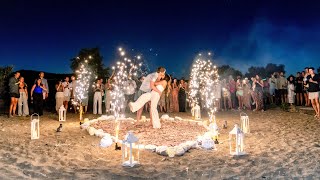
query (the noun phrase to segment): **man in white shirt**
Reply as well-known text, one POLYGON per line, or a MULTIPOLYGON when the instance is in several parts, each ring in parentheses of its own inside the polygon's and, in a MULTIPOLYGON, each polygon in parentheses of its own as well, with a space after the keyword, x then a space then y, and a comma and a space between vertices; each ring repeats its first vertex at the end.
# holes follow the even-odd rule
MULTIPOLYGON (((141 85, 139 90, 139 94, 141 95, 145 93, 150 92, 152 90, 157 92, 161 95, 162 92, 158 90, 154 84, 156 81, 159 75, 164 76, 166 71, 167 70, 163 67, 158 67, 156 72, 150 74, 145 77, 141 85)), ((142 113, 143 109, 143 107, 137 111, 137 120, 139 121, 141 118, 142 113)))

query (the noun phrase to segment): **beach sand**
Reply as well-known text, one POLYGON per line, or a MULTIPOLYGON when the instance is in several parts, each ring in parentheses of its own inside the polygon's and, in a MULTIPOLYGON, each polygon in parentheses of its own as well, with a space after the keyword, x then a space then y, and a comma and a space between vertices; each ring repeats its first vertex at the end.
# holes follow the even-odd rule
MULTIPOLYGON (((87 131, 80 129, 79 125, 78 116, 70 113, 67 116, 67 121, 63 123, 62 133, 55 133, 60 123, 57 120, 57 115, 46 113, 40 120, 40 140, 30 140, 30 118, 22 117, 8 118, 4 115, 0 116, 0 179, 123 179, 246 179, 292 179, 297 178, 320 179, 320 122, 311 115, 301 113, 285 112, 279 109, 272 109, 265 112, 247 112, 250 119, 251 133, 245 135, 245 156, 233 157, 229 155, 228 133, 232 129, 234 124, 240 122, 239 111, 220 112, 216 115, 221 134, 219 138, 220 143, 215 150, 192 149, 183 156, 172 158, 161 156, 153 152, 141 151, 140 159, 141 165, 131 168, 121 167, 121 151, 115 151, 113 146, 104 149, 99 147, 100 138, 89 135, 87 131), (228 129, 221 129, 225 119, 228 123, 228 129)), ((169 115, 191 119, 190 113, 178 113, 169 115)), ((91 119, 100 116, 86 115, 91 119)))

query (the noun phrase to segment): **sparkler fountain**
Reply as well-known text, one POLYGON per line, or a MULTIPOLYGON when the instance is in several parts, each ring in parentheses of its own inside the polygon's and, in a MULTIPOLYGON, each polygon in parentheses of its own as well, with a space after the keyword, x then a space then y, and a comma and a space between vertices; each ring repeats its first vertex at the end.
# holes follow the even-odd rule
POLYGON ((131 59, 127 57, 126 56, 126 52, 121 48, 118 49, 119 55, 119 59, 115 66, 112 67, 113 71, 114 71, 112 79, 113 79, 113 90, 111 94, 112 98, 112 100, 111 104, 113 113, 114 113, 116 126, 115 130, 116 132, 116 148, 114 149, 118 150, 119 148, 117 144, 120 125, 120 118, 125 118, 125 101, 126 103, 125 96, 125 90, 130 87, 125 86, 126 82, 133 79, 133 78, 137 76, 137 72, 138 68, 142 66, 142 63, 137 63, 141 60, 141 56, 135 56, 135 57, 131 59))
MULTIPOLYGON (((92 76, 92 72, 90 70, 88 62, 92 59, 92 56, 87 57, 89 58, 84 58, 82 63, 80 65, 78 70, 76 70, 77 78, 77 84, 75 90, 75 99, 73 102, 74 104, 79 105, 80 123, 81 125, 83 122, 83 101, 88 98, 88 93, 90 85, 90 81, 92 76)), ((77 57, 77 59, 80 59, 80 57, 77 57)))
POLYGON ((199 54, 196 58, 193 64, 191 72, 189 89, 190 88, 189 100, 193 106, 200 105, 208 111, 209 119, 210 124, 208 128, 214 137, 217 144, 218 132, 218 127, 216 122, 215 113, 217 110, 217 100, 214 96, 214 86, 218 81, 219 75, 216 66, 212 64, 210 51, 208 54, 199 54))

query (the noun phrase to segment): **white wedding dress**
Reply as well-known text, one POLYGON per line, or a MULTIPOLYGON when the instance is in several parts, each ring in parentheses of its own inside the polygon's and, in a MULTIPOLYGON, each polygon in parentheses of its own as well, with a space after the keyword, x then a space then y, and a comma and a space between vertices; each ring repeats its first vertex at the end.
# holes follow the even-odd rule
MULTIPOLYGON (((129 103, 130 110, 133 112, 135 112, 144 106, 147 102, 151 101, 151 110, 150 108, 152 118, 153 128, 161 128, 161 125, 158 112, 157 109, 158 102, 160 98, 160 96, 158 92, 152 91, 151 92, 145 93, 140 96, 137 100, 138 101, 129 103)), ((164 88, 162 85, 157 85, 156 87, 159 91, 163 92, 164 88)))

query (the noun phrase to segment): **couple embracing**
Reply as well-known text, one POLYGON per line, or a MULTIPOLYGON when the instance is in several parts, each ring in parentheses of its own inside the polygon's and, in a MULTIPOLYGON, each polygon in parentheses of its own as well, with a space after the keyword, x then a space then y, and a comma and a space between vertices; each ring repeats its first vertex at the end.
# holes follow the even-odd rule
POLYGON ((157 72, 152 73, 145 77, 141 85, 138 94, 141 96, 134 102, 130 102, 129 105, 130 109, 133 113, 137 111, 137 120, 139 121, 141 118, 142 113, 144 105, 150 101, 151 101, 150 116, 153 128, 161 128, 161 125, 159 115, 157 109, 158 102, 160 98, 162 93, 165 89, 170 79, 169 75, 165 75, 166 69, 162 67, 158 67, 160 68, 157 68, 157 72))

